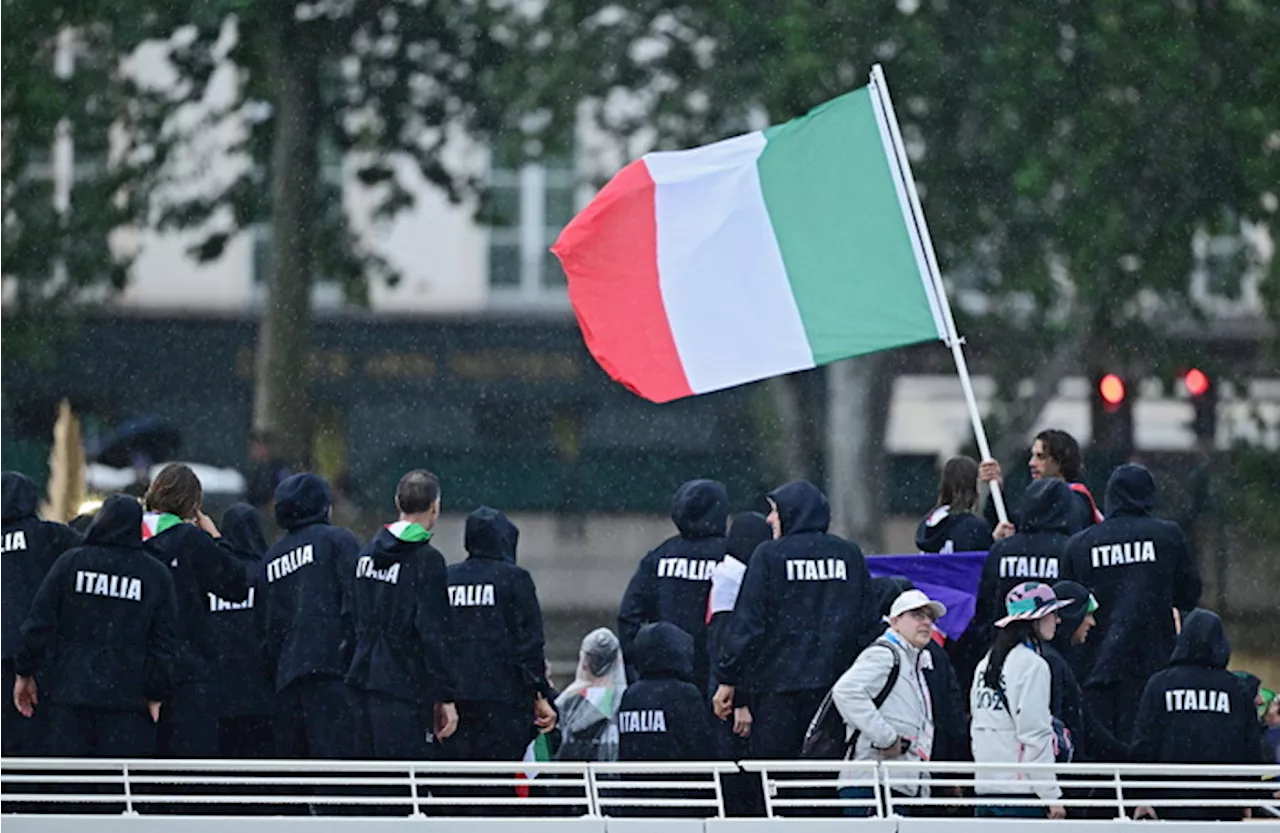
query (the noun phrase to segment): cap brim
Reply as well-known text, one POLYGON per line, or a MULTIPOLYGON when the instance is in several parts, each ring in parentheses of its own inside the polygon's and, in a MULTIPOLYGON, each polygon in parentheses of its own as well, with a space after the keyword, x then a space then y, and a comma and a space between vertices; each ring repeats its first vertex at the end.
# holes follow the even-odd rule
POLYGON ((928 608, 932 614, 935 622, 947 614, 947 607, 942 603, 935 600, 930 600, 926 603, 901 610, 895 613, 890 612, 890 618, 894 618, 915 610, 919 610, 928 608))
POLYGON ((994 623, 995 627, 1002 628, 1015 621, 1033 621, 1038 620, 1071 604, 1071 600, 1058 600, 1053 603, 1026 613, 1010 615, 998 620, 994 623))

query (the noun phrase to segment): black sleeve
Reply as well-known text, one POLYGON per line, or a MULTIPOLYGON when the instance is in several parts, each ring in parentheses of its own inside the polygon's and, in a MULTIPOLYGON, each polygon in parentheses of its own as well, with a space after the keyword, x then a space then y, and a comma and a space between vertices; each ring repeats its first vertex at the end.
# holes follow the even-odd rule
POLYGON ((965 533, 963 546, 957 548, 963 551, 989 551, 994 542, 992 535, 992 528, 981 519, 975 516, 969 515, 964 522, 965 533))
POLYGON ((745 670, 751 667, 766 627, 770 578, 769 548, 763 545, 753 554, 748 565, 729 625, 725 634, 720 656, 715 659, 720 684, 735 686, 741 682, 745 670))
POLYGON ((48 537, 50 558, 55 558, 67 550, 83 544, 83 537, 72 528, 63 524, 51 522, 44 522, 48 537))
MULTIPOLYGON (((998 598, 999 579, 998 574, 999 559, 1004 549, 1000 542, 996 542, 989 551, 984 563, 975 602, 975 613, 974 620, 982 629, 989 629, 996 619, 1001 618, 1002 600, 998 598)), ((987 633, 980 634, 985 638, 987 633)))
POLYGON ((1175 567, 1173 600, 1176 607, 1185 612, 1197 606, 1202 592, 1202 581, 1197 562, 1187 545, 1186 538, 1176 527, 1173 531, 1174 563, 1175 567))
POLYGON ((699 694, 695 685, 690 687, 688 697, 682 704, 683 719, 680 725, 688 730, 685 739, 685 753, 681 758, 691 761, 703 760, 714 757, 716 747, 709 720, 710 713, 703 698, 699 694))
POLYGON ((34 676, 43 667, 51 651, 61 610, 61 602, 71 576, 71 558, 65 552, 55 562, 43 579, 28 610, 28 615, 20 629, 20 638, 15 659, 15 673, 21 676, 34 676))
POLYGON ((163 702, 170 696, 172 690, 173 666, 178 650, 177 623, 178 619, 176 593, 168 569, 158 573, 156 585, 159 597, 148 628, 145 668, 145 695, 148 701, 163 702))
POLYGON ((1126 762, 1129 758, 1129 750, 1123 742, 1119 740, 1105 724, 1100 721, 1089 707, 1087 702, 1082 701, 1080 707, 1085 729, 1085 748, 1089 761, 1102 762, 1126 762))
POLYGON ((354 652, 356 642, 352 600, 354 593, 355 571, 360 555, 360 544, 353 534, 345 528, 336 528, 338 534, 333 537, 335 571, 340 593, 340 613, 343 635, 343 641, 341 647, 344 663, 349 664, 354 652))
POLYGON ((879 635, 880 614, 879 607, 863 553, 857 545, 849 542, 855 554, 851 564, 856 572, 861 583, 861 597, 859 601, 858 632, 855 648, 851 655, 840 659, 845 668, 851 666, 863 649, 872 643, 879 635))
POLYGON ((654 553, 650 553, 642 559, 628 585, 620 603, 618 617, 618 634, 624 657, 630 652, 635 637, 642 626, 655 620, 657 612, 657 582, 654 553))
POLYGON ((422 648, 422 655, 428 684, 434 688, 428 695, 431 702, 453 702, 456 695, 456 684, 447 640, 450 627, 451 609, 449 602, 447 566, 442 555, 431 548, 424 553, 421 589, 415 613, 415 626, 422 648))
POLYGON ((222 546, 203 530, 193 527, 188 534, 190 542, 190 557, 201 590, 232 602, 244 601, 248 595, 248 582, 244 563, 226 547, 222 546))
POLYGON ((542 616, 535 585, 531 576, 526 570, 518 569, 515 573, 515 577, 512 597, 511 622, 514 649, 524 686, 533 694, 541 693, 545 698, 549 695, 550 687, 546 679, 545 644, 542 616))
POLYGON ((1164 714, 1160 707, 1161 690, 1149 680, 1141 697, 1132 733, 1132 739, 1129 745, 1129 759, 1136 763, 1150 763, 1157 762, 1161 744, 1161 730, 1164 714))

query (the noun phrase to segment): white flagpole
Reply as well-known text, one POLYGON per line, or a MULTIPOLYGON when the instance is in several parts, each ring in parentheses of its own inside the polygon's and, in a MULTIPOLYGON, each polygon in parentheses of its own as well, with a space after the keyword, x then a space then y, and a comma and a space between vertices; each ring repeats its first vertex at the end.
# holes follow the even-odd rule
MULTIPOLYGON (((977 403, 963 350, 964 339, 958 334, 927 226, 885 78, 881 65, 875 64, 871 71, 871 86, 884 112, 894 152, 890 156, 890 163, 906 188, 912 220, 926 261, 928 275, 937 296, 945 330, 945 340, 952 353, 981 457, 988 460, 992 455, 977 403)), ((991 481, 990 487, 998 518, 1002 522, 1009 520, 999 482, 991 481)))

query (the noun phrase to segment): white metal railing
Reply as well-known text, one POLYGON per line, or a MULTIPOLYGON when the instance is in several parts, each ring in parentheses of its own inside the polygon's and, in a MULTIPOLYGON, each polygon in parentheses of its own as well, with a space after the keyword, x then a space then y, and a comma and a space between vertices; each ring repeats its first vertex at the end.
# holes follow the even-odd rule
MULTIPOLYGON (((837 815, 855 808, 874 818, 989 804, 992 800, 973 793, 976 772, 1009 771, 1010 765, 937 762, 927 764, 931 794, 910 796, 900 790, 918 784, 919 762, 763 761, 722 762, 528 763, 271 760, 47 759, 0 759, 0 812, 30 815, 71 812, 110 815, 169 814, 216 816, 312 814, 430 816, 477 815, 552 815, 596 818, 657 813, 697 818, 723 817, 734 814, 726 802, 724 775, 745 772, 758 776, 766 816, 837 815), (872 789, 869 797, 840 798, 836 789, 851 782, 872 789)), ((1103 808, 1111 818, 1123 818, 1136 808, 1250 808, 1256 816, 1280 817, 1280 779, 1279 766, 1190 766, 1119 764, 1021 764, 1023 788, 1054 780, 1067 792, 1054 803, 1069 809, 1103 808), (1206 797, 1187 797, 1188 790, 1204 793, 1206 797)), ((1003 806, 1047 806, 1030 792, 1023 798, 999 798, 1003 806)))

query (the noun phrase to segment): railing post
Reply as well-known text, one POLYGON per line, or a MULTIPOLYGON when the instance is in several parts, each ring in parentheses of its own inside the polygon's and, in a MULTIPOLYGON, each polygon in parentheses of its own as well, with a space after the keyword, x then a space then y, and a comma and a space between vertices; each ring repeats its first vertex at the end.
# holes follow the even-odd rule
POLYGON ((586 763, 584 775, 585 782, 588 813, 589 817, 600 817, 600 803, 597 791, 598 787, 595 776, 594 768, 590 763, 586 763))
POLYGON ((122 775, 125 803, 125 808, 124 815, 139 815, 133 807, 130 780, 129 767, 126 761, 122 766, 122 775))
POLYGON ((1127 817, 1124 801, 1124 797, 1122 781, 1119 768, 1118 767, 1113 770, 1113 782, 1115 789, 1117 801, 1118 819, 1126 819, 1127 817))
POLYGON ((714 786, 714 790, 717 803, 717 818, 725 818, 725 809, 721 779, 724 773, 717 768, 713 768, 711 773, 714 786))
POLYGON ((891 817, 895 814, 891 797, 892 793, 888 768, 881 762, 876 762, 876 775, 873 786, 873 796, 877 802, 875 817, 891 817))
POLYGON ((411 815, 414 817, 422 817, 425 815, 421 810, 419 796, 419 792, 416 775, 416 766, 410 763, 409 774, 409 780, 412 802, 412 811, 411 815))
POLYGON ((761 790, 765 806, 766 814, 766 818, 775 818, 773 803, 772 785, 768 776, 768 772, 767 767, 762 767, 759 772, 761 784, 761 790))

